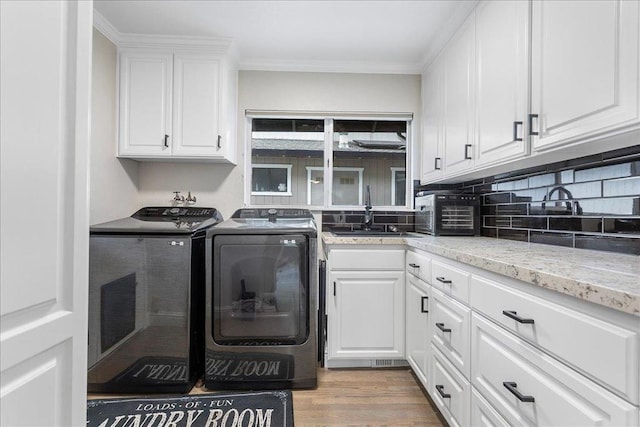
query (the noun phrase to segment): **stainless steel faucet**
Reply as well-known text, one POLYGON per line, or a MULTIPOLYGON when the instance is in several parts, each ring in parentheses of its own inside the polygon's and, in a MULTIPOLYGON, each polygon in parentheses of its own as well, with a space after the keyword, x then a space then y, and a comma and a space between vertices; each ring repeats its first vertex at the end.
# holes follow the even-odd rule
POLYGON ((363 230, 371 230, 373 219, 373 214, 371 211, 372 207, 371 204, 370 187, 369 185, 366 186, 365 201, 365 209, 363 225, 363 230))

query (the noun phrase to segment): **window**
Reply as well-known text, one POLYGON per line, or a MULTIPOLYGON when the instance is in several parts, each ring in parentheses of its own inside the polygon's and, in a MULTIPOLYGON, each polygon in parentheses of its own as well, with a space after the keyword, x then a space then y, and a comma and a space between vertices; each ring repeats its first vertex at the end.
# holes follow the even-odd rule
POLYGON ((266 164, 252 164, 252 195, 288 196, 292 196, 291 187, 291 175, 292 165, 266 164))
POLYGON ((409 156, 410 115, 406 114, 381 117, 363 117, 353 118, 318 116, 290 117, 281 118, 258 112, 248 112, 247 117, 251 132, 247 170, 245 203, 249 205, 293 205, 319 208, 336 207, 362 207, 366 185, 370 186, 373 206, 411 206, 406 196, 411 190, 406 176, 409 156))

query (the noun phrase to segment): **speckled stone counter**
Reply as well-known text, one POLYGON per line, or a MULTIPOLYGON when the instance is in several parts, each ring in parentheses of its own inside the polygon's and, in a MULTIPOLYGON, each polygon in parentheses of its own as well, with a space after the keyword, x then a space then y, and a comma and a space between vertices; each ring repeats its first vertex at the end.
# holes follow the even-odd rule
POLYGON ((638 316, 640 317, 640 257, 632 255, 521 242, 483 237, 436 237, 432 236, 410 237, 364 237, 336 236, 325 231, 322 236, 325 245, 405 245, 542 287, 638 316))

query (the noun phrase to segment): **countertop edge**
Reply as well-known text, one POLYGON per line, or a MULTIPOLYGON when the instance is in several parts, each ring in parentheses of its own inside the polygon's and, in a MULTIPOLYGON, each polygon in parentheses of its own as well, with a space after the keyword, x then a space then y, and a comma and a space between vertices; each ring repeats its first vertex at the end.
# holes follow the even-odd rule
POLYGON ((629 255, 518 242, 479 237, 463 238, 440 238, 431 236, 419 237, 339 237, 325 231, 322 235, 324 245, 396 245, 403 244, 410 248, 421 250, 530 284, 544 288, 639 317, 640 317, 640 276, 635 270, 640 271, 640 257, 629 255), (631 289, 619 289, 614 286, 606 286, 596 280, 588 280, 580 276, 580 266, 574 261, 536 259, 535 253, 530 257, 530 248, 550 250, 556 253, 578 256, 607 256, 633 263, 629 267, 629 272, 605 270, 601 272, 595 270, 587 272, 595 278, 599 273, 606 276, 610 282, 627 284, 631 289), (481 254, 453 247, 456 242, 470 242, 464 239, 481 239, 472 242, 482 242, 483 249, 481 254), (505 246, 521 253, 517 254, 509 261, 500 260, 496 250, 500 247, 503 251, 505 246), (550 268, 546 270, 539 266, 551 263, 560 268, 555 272, 550 268), (639 281, 635 288, 630 283, 634 278, 639 281))

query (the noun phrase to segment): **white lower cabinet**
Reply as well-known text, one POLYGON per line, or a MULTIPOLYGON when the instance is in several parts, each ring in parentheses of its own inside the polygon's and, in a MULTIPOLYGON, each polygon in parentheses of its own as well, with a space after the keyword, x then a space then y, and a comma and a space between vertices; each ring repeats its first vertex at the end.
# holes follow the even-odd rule
POLYGON ((474 313, 472 317, 472 383, 494 408, 512 425, 531 426, 638 426, 638 413, 636 407, 612 394, 583 376, 495 324, 474 313))
POLYGON ((407 359, 414 372, 425 388, 430 384, 428 372, 428 364, 430 352, 430 324, 429 303, 430 287, 428 284, 411 274, 407 274, 406 295, 406 304, 405 309, 406 313, 405 338, 407 359))
POLYGON ((404 250, 330 249, 328 254, 327 309, 328 320, 327 359, 327 367, 341 367, 394 366, 393 362, 398 361, 405 365, 405 291, 404 250))
POLYGON ((640 335, 640 322, 637 317, 608 309, 459 262, 413 248, 407 254, 407 358, 432 399, 450 426, 520 426, 561 427, 613 426, 640 427, 640 411, 638 406, 640 335), (423 371, 417 360, 421 360, 423 347, 414 338, 425 331, 420 322, 416 300, 429 295, 427 320, 430 343, 427 348, 428 366, 425 384, 423 371), (417 273, 430 270, 431 282, 420 280, 417 273))
POLYGON ((509 427, 509 423, 488 403, 476 389, 472 385, 471 396, 471 418, 474 426, 489 427, 509 427))
POLYGON ((431 370, 431 386, 427 389, 434 402, 450 426, 466 426, 470 425, 470 393, 471 387, 469 382, 449 361, 436 347, 432 345, 431 370))
POLYGON ((454 366, 468 378, 470 374, 470 368, 469 364, 470 354, 470 316, 471 310, 467 307, 447 296, 433 287, 431 295, 431 311, 430 315, 432 336, 431 335, 432 344, 445 354, 454 366))

